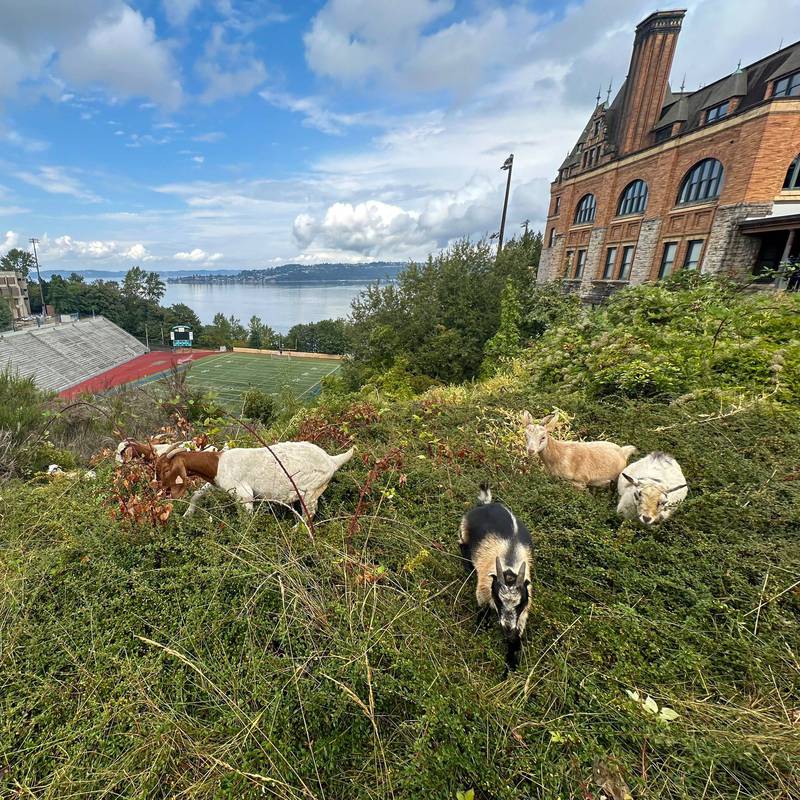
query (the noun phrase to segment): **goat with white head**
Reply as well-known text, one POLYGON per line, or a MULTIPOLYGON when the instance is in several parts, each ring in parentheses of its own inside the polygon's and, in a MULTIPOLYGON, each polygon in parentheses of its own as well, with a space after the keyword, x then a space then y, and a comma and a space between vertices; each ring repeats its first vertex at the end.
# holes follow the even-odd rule
POLYGON ((521 638, 526 625, 530 605, 529 578, 532 560, 532 541, 529 531, 506 505, 493 501, 488 485, 482 484, 477 503, 462 519, 460 531, 460 547, 467 569, 471 565, 477 576, 476 597, 479 609, 494 609, 507 644, 506 668, 511 671, 518 666, 521 638))
POLYGON ((215 487, 234 495, 251 513, 254 509, 254 501, 258 499, 290 505, 302 498, 309 515, 313 519, 318 502, 336 471, 351 459, 354 452, 353 448, 343 454, 332 456, 311 442, 283 442, 260 448, 235 448, 214 452, 188 452, 175 445, 156 461, 156 474, 161 485, 172 498, 182 498, 186 491, 188 478, 199 477, 208 482, 193 494, 184 517, 194 513, 199 498, 215 487))
POLYGON ((617 478, 625 467, 629 458, 637 449, 633 446, 620 446, 610 441, 563 441, 552 438, 551 433, 557 424, 557 414, 553 413, 542 419, 539 423, 535 423, 529 412, 525 411, 523 416, 528 454, 538 454, 546 471, 553 476, 569 481, 576 488, 585 489, 589 486, 597 487, 608 486, 617 478))
POLYGON ((656 451, 632 463, 620 474, 617 484, 619 497, 617 513, 627 519, 636 519, 644 525, 651 526, 667 520, 688 494, 688 486, 680 465, 672 456, 656 451))

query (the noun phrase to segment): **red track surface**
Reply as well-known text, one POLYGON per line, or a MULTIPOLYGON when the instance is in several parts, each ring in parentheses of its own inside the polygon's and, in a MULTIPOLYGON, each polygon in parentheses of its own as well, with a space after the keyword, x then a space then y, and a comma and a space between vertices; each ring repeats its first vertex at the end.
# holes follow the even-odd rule
POLYGON ((117 367, 111 369, 59 393, 62 398, 73 398, 84 393, 101 393, 115 387, 138 380, 147 376, 168 370, 175 366, 181 365, 193 360, 216 354, 216 351, 193 351, 189 353, 175 353, 160 351, 154 351, 135 358, 117 367))

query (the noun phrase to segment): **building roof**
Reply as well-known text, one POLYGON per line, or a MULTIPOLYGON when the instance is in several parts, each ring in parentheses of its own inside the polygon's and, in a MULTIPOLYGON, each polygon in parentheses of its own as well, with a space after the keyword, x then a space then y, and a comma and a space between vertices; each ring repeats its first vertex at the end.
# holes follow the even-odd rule
MULTIPOLYGON (((800 70, 800 40, 745 67, 740 66, 730 74, 698 90, 691 92, 673 92, 668 85, 661 114, 654 128, 659 129, 679 122, 681 127, 674 133, 682 134, 704 126, 706 110, 727 100, 738 98, 740 102, 733 114, 744 112, 764 101, 768 82, 800 70)), ((618 151, 621 123, 621 114, 624 101, 626 84, 624 81, 610 106, 604 108, 606 124, 606 152, 618 151)), ((561 169, 580 163, 581 146, 588 136, 597 110, 596 108, 587 125, 567 159, 561 165, 561 169)))

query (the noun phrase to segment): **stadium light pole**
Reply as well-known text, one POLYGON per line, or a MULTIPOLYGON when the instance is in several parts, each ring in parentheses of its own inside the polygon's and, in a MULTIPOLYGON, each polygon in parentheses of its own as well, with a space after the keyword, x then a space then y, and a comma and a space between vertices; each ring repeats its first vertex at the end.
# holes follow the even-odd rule
POLYGON ((513 163, 514 156, 512 152, 504 162, 500 169, 508 172, 500 229, 497 254, 499 255, 502 250, 508 203, 509 198, 513 163))
POLYGON ((39 287, 40 289, 40 295, 42 308, 41 309, 41 315, 43 319, 46 315, 46 304, 44 296, 44 291, 40 271, 37 251, 36 246, 39 241, 37 238, 30 238, 29 241, 33 246, 34 260, 36 268, 39 287))

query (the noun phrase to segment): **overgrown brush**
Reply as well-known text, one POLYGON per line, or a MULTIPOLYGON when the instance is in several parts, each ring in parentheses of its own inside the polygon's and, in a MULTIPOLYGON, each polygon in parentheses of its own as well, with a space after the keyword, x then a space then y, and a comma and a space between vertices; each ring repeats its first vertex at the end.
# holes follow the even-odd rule
MULTIPOLYGON (((470 797, 482 800, 585 800, 629 792, 637 800, 787 800, 800 796, 800 613, 798 520, 800 516, 800 409, 784 391, 797 367, 790 321, 797 301, 730 295, 727 287, 704 284, 638 289, 641 305, 623 298, 579 324, 546 331, 541 345, 486 382, 437 387, 413 398, 388 380, 348 397, 337 383, 315 409, 291 409, 263 435, 269 439, 303 438, 358 450, 325 492, 312 539, 288 511, 265 506, 251 518, 219 492, 189 521, 181 518, 182 500, 162 525, 121 524, 109 511, 117 486, 110 463, 99 466, 97 482, 9 481, 0 492, 0 796, 162 797, 363 800, 470 797), (644 452, 661 449, 677 457, 692 489, 673 518, 658 528, 645 530, 617 518, 613 494, 580 492, 546 475, 525 455, 520 417, 524 408, 540 416, 559 408, 563 436, 630 442, 644 452), (498 631, 480 624, 457 547, 458 523, 482 479, 525 520, 534 538, 533 598, 519 671, 502 681, 504 651, 498 631), (672 369, 653 369, 652 353, 684 371, 676 383, 663 382, 672 369), (644 362, 642 381, 634 381, 619 348, 644 362), (749 345, 754 330, 765 344, 763 354, 749 345), (686 365, 669 351, 683 346, 686 365), (618 341, 626 325, 636 336, 618 341)), ((254 433, 211 420, 201 430, 251 443, 254 433)), ((144 497, 147 474, 140 474, 135 490, 144 497)))

